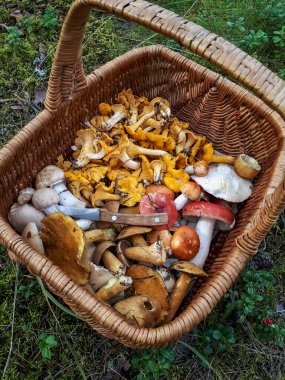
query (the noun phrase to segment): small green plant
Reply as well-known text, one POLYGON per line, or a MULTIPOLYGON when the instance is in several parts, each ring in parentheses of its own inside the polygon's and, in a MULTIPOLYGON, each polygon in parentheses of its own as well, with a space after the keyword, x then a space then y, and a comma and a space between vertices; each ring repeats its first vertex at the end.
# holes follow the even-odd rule
POLYGON ((5 42, 9 45, 15 47, 15 46, 19 46, 21 43, 21 36, 20 31, 18 28, 14 27, 8 29, 8 33, 6 37, 5 42))
POLYGON ((232 22, 233 21, 228 21, 227 24, 230 28, 234 28, 240 30, 238 31, 245 32, 246 30, 246 29, 243 24, 244 24, 244 17, 239 17, 236 21, 232 22))
POLYGON ((46 332, 42 332, 36 341, 39 346, 40 351, 43 358, 47 359, 51 359, 52 355, 52 351, 51 350, 52 348, 57 346, 58 344, 57 340, 56 340, 55 336, 51 335, 47 335, 47 333, 46 332))
POLYGON ((18 23, 17 23, 19 27, 25 34, 30 33, 32 33, 33 29, 33 19, 30 17, 25 17, 21 16, 19 19, 18 23))
POLYGON ((37 286, 37 282, 36 280, 32 280, 28 285, 20 285, 18 289, 18 293, 21 294, 23 294, 26 300, 29 300, 31 296, 36 295, 38 292, 36 288, 37 286))
POLYGON ((285 26, 283 26, 279 31, 275 31, 273 32, 275 35, 272 40, 273 40, 274 44, 278 47, 284 47, 285 45, 285 26))
POLYGON ((50 29, 54 27, 55 26, 57 21, 55 16, 54 13, 53 9, 50 7, 48 7, 45 11, 45 12, 41 20, 41 22, 44 28, 50 29))
POLYGON ((284 348, 285 332, 285 328, 281 328, 278 324, 271 322, 273 321, 268 319, 266 320, 261 321, 263 322, 257 324, 253 324, 253 326, 258 335, 260 339, 268 343, 273 342, 271 341, 276 341, 279 348, 282 349, 284 348))
POLYGON ((249 34, 248 34, 243 37, 240 44, 249 49, 255 49, 264 46, 264 44, 268 43, 269 39, 268 35, 264 32, 261 30, 256 31, 254 30, 250 30, 249 34))
POLYGON ((176 355, 174 350, 170 348, 162 349, 154 350, 150 351, 144 350, 138 355, 133 357, 131 361, 132 368, 140 372, 139 373, 136 378, 136 380, 148 380, 157 379, 163 375, 167 375, 171 367, 171 364, 174 360, 176 355))
POLYGON ((235 287, 229 290, 229 291, 224 297, 224 299, 228 300, 225 311, 225 317, 229 316, 235 310, 238 314, 238 322, 240 323, 244 322, 247 318, 251 318, 259 322, 273 314, 270 305, 270 293, 272 289, 274 281, 274 277, 270 274, 256 271, 246 270, 245 269, 238 284, 239 290, 235 287))
POLYGON ((198 329, 193 330, 194 335, 196 335, 196 341, 198 345, 205 355, 213 354, 213 352, 228 351, 232 351, 232 346, 236 343, 236 339, 234 335, 234 331, 233 327, 229 326, 221 326, 223 325, 213 328, 208 328, 202 332, 198 329))

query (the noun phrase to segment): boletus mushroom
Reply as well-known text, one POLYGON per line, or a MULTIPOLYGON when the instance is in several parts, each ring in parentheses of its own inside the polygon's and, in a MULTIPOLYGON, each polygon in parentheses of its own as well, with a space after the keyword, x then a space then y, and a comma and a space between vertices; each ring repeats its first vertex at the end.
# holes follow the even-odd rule
POLYGON ((140 327, 155 327, 157 324, 161 314, 161 309, 160 305, 157 300, 153 299, 148 296, 144 295, 137 295, 135 296, 129 297, 119 302, 114 305, 114 309, 125 317, 127 321, 140 327))
POLYGON ((133 280, 133 289, 136 295, 143 295, 148 296, 152 299, 157 301, 161 308, 161 313, 158 319, 158 323, 163 320, 169 311, 168 293, 164 283, 160 275, 153 269, 149 267, 142 265, 132 265, 131 267, 127 268, 126 275, 131 277, 133 280))
POLYGON ((170 266, 170 270, 175 270, 181 273, 178 279, 175 284, 169 299, 170 306, 170 310, 163 322, 163 324, 168 323, 172 320, 181 304, 189 288, 191 282, 194 277, 207 277, 207 274, 201 268, 194 264, 184 261, 179 261, 170 266))
POLYGON ((45 248, 46 255, 68 275, 73 280, 79 284, 84 285, 88 283, 90 268, 87 255, 87 251, 85 249, 85 239, 83 231, 79 228, 73 219, 60 213, 54 213, 44 218, 42 222, 43 226, 40 235, 45 248))

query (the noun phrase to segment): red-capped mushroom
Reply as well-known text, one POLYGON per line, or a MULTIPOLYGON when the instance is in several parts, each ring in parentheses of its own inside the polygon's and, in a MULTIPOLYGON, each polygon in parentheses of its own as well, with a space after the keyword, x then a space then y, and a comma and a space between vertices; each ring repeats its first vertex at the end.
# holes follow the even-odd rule
POLYGON ((155 193, 151 193, 144 196, 141 201, 139 208, 141 214, 162 213, 168 213, 168 225, 155 227, 155 229, 162 230, 167 229, 173 226, 176 220, 177 216, 177 211, 174 202, 168 198, 165 194, 157 192, 155 193))
POLYGON ((146 194, 155 193, 157 192, 165 194, 170 200, 174 200, 175 195, 174 192, 167 187, 163 185, 159 185, 151 184, 152 185, 148 185, 145 190, 146 190, 146 194))
POLYGON ((216 220, 220 220, 232 228, 234 225, 235 219, 234 215, 231 210, 225 207, 215 204, 207 202, 198 201, 187 204, 183 209, 182 214, 184 218, 192 216, 200 216, 196 227, 196 231, 199 236, 200 240, 200 248, 197 254, 191 262, 202 268, 203 267, 208 255, 213 232, 216 220))
POLYGON ((200 244, 200 239, 196 231, 191 227, 185 226, 181 226, 175 231, 171 240, 171 250, 173 255, 179 259, 184 260, 189 260, 195 257, 199 250, 200 244))

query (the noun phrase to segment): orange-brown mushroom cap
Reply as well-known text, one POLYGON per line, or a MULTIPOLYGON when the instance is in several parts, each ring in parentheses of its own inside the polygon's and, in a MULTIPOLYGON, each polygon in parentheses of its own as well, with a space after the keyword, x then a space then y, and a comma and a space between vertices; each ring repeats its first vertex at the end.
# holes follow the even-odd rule
POLYGON ((189 260, 196 256, 199 250, 200 246, 200 240, 198 235, 196 231, 191 227, 185 226, 181 226, 175 231, 171 240, 171 246, 172 254, 176 257, 182 260, 189 260))
POLYGON ((88 282, 90 271, 88 263, 87 254, 85 247, 85 239, 83 231, 79 228, 73 219, 60 213, 55 213, 46 217, 42 220, 43 228, 40 233, 41 238, 44 244, 46 255, 68 275, 69 275, 71 279, 80 284, 83 285, 88 282))

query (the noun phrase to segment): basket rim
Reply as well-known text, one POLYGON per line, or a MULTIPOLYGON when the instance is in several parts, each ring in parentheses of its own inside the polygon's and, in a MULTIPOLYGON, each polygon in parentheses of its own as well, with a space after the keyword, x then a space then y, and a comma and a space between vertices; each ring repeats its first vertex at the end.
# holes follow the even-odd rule
MULTIPOLYGON (((51 260, 32 249, 13 229, 4 217, 0 217, 0 236, 5 245, 23 261, 31 272, 42 277, 55 293, 60 295, 71 308, 88 322, 91 316, 97 320, 101 328, 106 330, 123 343, 132 347, 137 346, 151 347, 154 342, 159 342, 156 347, 164 346, 174 339, 178 339, 209 314, 225 293, 224 289, 228 290, 243 268, 246 262, 255 251, 261 239, 257 238, 246 250, 241 243, 252 226, 244 226, 244 233, 236 238, 236 246, 229 256, 225 259, 224 264, 230 266, 228 273, 223 270, 218 271, 208 279, 208 287, 215 288, 216 300, 208 300, 207 293, 196 296, 191 300, 192 315, 188 312, 190 305, 168 324, 152 328, 142 328, 129 324, 112 308, 102 301, 97 300, 79 285, 74 282, 59 268, 51 262, 51 260), (204 304, 204 311, 198 306, 204 304)), ((278 185, 273 179, 278 177, 281 186, 285 176, 280 176, 280 168, 283 168, 285 159, 285 123, 282 117, 262 100, 239 85, 222 76, 161 45, 153 45, 132 50, 116 58, 91 72, 87 77, 88 89, 95 77, 103 78, 117 64, 128 57, 142 55, 147 53, 165 58, 166 54, 171 57, 178 57, 183 60, 190 61, 197 70, 202 70, 204 75, 216 75, 218 84, 225 87, 231 92, 239 92, 243 95, 246 102, 254 107, 260 107, 264 117, 280 125, 279 135, 280 149, 277 153, 277 162, 267 184, 268 192, 266 196, 271 197, 278 185)), ((8 142, 0 151, 0 172, 6 169, 8 164, 13 164, 13 158, 18 146, 31 137, 39 125, 52 120, 56 115, 47 110, 43 110, 8 142)), ((255 213, 263 211, 266 206, 265 202, 255 213)), ((82 94, 76 93, 72 101, 76 101, 82 94)), ((63 112, 60 108, 58 112, 63 112)))

